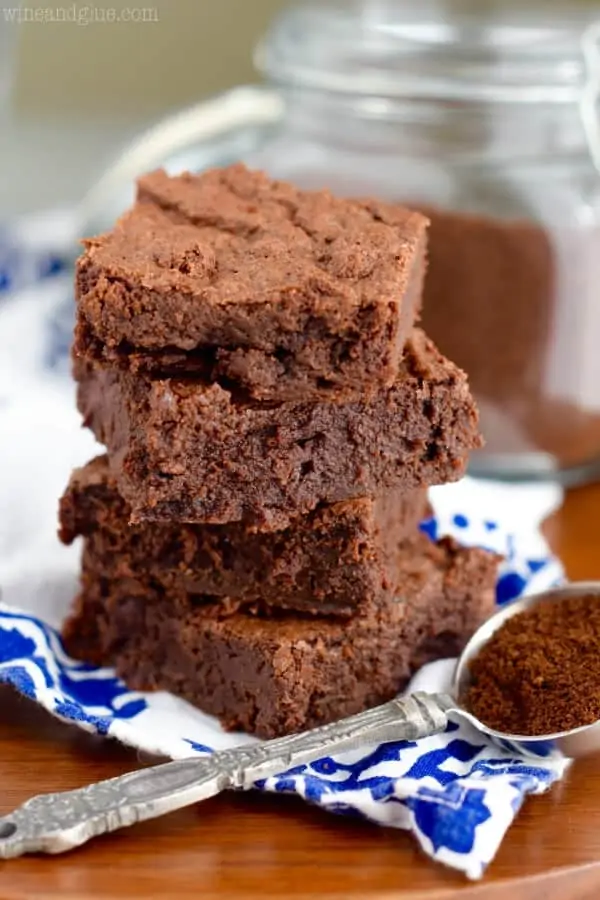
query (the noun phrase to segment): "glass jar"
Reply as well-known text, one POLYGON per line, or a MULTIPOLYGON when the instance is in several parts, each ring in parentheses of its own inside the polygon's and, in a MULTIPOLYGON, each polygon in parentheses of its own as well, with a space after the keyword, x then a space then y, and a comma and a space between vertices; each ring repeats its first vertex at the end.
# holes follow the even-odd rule
MULTIPOLYGON (((366 1, 305 4, 282 15, 256 53, 259 65, 273 86, 268 103, 280 102, 257 131, 250 112, 228 146, 243 145, 242 134, 254 136, 241 154, 248 164, 307 187, 327 187, 343 195, 374 195, 425 209, 431 220, 429 265, 424 292, 423 326, 444 353, 467 371, 480 408, 486 448, 473 458, 472 473, 507 478, 559 477, 566 484, 600 474, 600 248, 600 208, 596 100, 598 90, 597 29, 591 5, 509 2, 366 1)), ((170 158, 170 170, 226 162, 235 155, 218 141, 218 127, 211 138, 170 158), (218 154, 205 153, 210 141, 221 147, 218 154)))

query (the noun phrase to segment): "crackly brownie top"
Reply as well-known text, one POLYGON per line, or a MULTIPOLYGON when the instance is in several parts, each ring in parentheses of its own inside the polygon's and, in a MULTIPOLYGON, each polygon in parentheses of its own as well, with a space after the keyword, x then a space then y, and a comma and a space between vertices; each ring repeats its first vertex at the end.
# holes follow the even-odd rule
POLYGON ((201 296, 206 303, 219 304, 274 302, 304 295, 351 306, 398 300, 406 286, 428 222, 420 213, 372 200, 359 201, 338 199, 326 191, 306 192, 238 164, 197 175, 187 173, 171 178, 161 169, 139 179, 137 201, 108 234, 86 240, 82 262, 99 270, 107 279, 120 279, 156 291, 178 291, 201 296))

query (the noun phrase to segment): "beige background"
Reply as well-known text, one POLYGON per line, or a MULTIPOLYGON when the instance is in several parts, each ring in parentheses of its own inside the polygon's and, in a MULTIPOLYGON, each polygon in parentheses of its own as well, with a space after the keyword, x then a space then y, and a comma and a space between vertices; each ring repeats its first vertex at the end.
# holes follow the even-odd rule
MULTIPOLYGON (((17 100, 20 110, 43 112, 147 115, 174 105, 192 101, 202 95, 254 77, 251 59, 252 47, 276 11, 285 5, 285 0, 117 0, 97 0, 89 3, 58 0, 66 8, 153 8, 158 20, 145 23, 91 23, 85 27, 73 23, 24 24, 19 28, 20 56, 18 71, 17 100)), ((52 0, 23 0, 23 7, 52 7, 52 0)), ((12 0, 0 0, 8 5, 12 0)))
MULTIPOLYGON (((257 80, 252 63, 252 48, 274 14, 286 4, 286 0, 91 0, 87 3, 77 0, 22 0, 27 9, 116 9, 118 13, 129 7, 155 8, 157 21, 142 23, 94 23, 84 26, 69 22, 28 23, 7 26, 0 17, 0 28, 8 27, 19 43, 12 120, 0 123, 0 215, 75 202, 129 138, 165 111, 186 104, 237 83, 257 80)), ((15 0, 0 0, 0 14, 3 6, 16 5, 15 0)))

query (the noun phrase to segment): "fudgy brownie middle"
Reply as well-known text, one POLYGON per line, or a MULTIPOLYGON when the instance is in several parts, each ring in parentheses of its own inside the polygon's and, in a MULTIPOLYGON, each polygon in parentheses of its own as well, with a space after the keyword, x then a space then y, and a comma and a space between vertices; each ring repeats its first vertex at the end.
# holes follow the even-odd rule
POLYGON ((151 378, 79 358, 75 360, 75 376, 79 382, 78 403, 86 424, 107 448, 111 468, 121 493, 132 509, 131 521, 176 521, 219 523, 240 521, 264 531, 286 528, 294 517, 311 512, 316 506, 393 490, 406 492, 419 487, 456 480, 463 474, 469 450, 480 446, 477 414, 464 373, 443 357, 421 331, 415 330, 407 345, 399 378, 393 387, 379 392, 370 402, 362 401, 269 404, 254 402, 225 387, 196 380, 151 378))
POLYGON ((74 473, 60 504, 60 538, 68 544, 81 534, 85 539, 87 551, 93 555, 95 570, 104 577, 126 580, 146 575, 167 592, 181 589, 192 595, 208 595, 221 599, 229 611, 249 606, 258 611, 285 608, 306 613, 349 617, 366 603, 376 605, 387 597, 398 579, 400 542, 417 535, 418 524, 428 512, 427 493, 422 488, 403 496, 391 491, 376 499, 364 498, 316 508, 309 516, 296 519, 286 531, 255 534, 239 523, 227 525, 189 525, 177 523, 147 523, 129 526, 130 507, 119 495, 114 478, 110 474, 106 457, 98 457, 74 473))
POLYGON ((405 686, 413 671, 433 659, 457 654, 494 607, 497 558, 483 550, 462 548, 448 539, 434 545, 422 534, 404 545, 397 592, 381 603, 348 620, 305 618, 295 615, 265 618, 240 612, 223 617, 221 604, 178 590, 166 591, 143 573, 131 579, 114 578, 97 569, 93 552, 85 552, 81 591, 64 632, 66 648, 73 656, 98 664, 113 664, 132 689, 163 689, 173 691, 221 719, 226 728, 240 728, 266 738, 294 732, 347 716, 390 699, 405 686))
POLYGON ((89 240, 77 267, 76 290, 79 314, 75 351, 99 356, 135 370, 182 374, 205 370, 210 378, 227 378, 258 399, 317 399, 333 395, 346 396, 369 395, 395 382, 404 346, 419 311, 425 265, 427 218, 395 204, 338 199, 325 191, 308 192, 237 165, 220 170, 170 177, 162 170, 139 179, 137 202, 110 233, 89 240))

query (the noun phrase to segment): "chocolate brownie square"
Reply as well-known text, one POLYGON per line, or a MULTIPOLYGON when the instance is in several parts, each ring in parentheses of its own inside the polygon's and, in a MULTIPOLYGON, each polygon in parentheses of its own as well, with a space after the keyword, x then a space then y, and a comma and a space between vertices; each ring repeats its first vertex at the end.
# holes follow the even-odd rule
POLYGON ((221 719, 225 728, 244 730, 266 738, 296 732, 358 712, 389 699, 404 688, 412 673, 427 661, 458 654, 475 629, 493 611, 497 558, 483 550, 462 548, 448 539, 435 545, 423 535, 405 545, 396 593, 381 603, 348 620, 305 618, 292 614, 266 618, 241 612, 222 616, 222 606, 180 589, 167 591, 145 573, 127 579, 106 577, 103 561, 97 561, 93 552, 85 553, 81 589, 72 615, 63 628, 66 650, 75 657, 101 665, 112 664, 133 690, 162 689, 174 692, 221 719))
POLYGON ((311 614, 353 615, 363 603, 376 604, 386 598, 398 580, 398 549, 402 541, 417 534, 418 524, 428 513, 427 492, 421 488, 405 495, 389 492, 375 499, 363 498, 318 507, 311 513, 294 521, 288 529, 270 533, 254 533, 241 524, 207 525, 172 523, 147 523, 129 526, 130 508, 119 494, 105 455, 74 472, 60 503, 60 537, 67 545, 82 535, 93 558, 95 571, 113 579, 149 578, 167 593, 172 590, 218 598, 229 611, 249 607, 255 611, 289 609, 311 614))
POLYGON ((76 288, 79 316, 74 352, 92 353, 135 370, 155 371, 163 375, 203 372, 208 380, 225 377, 257 399, 278 400, 367 395, 392 385, 397 377, 404 345, 418 314, 425 264, 427 219, 419 213, 379 202, 337 199, 327 192, 307 192, 239 166, 171 177, 161 170, 139 179, 136 203, 108 234, 87 240, 77 267, 76 288))
POLYGON ((258 403, 218 384, 186 379, 153 378, 80 359, 75 362, 75 375, 79 382, 78 401, 85 422, 107 448, 111 467, 121 494, 131 506, 131 521, 180 521, 219 524, 240 521, 264 531, 286 528, 294 517, 311 512, 321 503, 332 503, 391 490, 407 492, 419 487, 456 480, 463 474, 469 450, 480 445, 476 411, 464 373, 444 358, 422 332, 416 329, 408 342, 399 377, 392 388, 380 391, 373 400, 305 403, 258 403))

